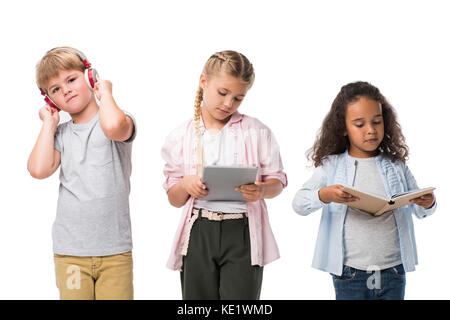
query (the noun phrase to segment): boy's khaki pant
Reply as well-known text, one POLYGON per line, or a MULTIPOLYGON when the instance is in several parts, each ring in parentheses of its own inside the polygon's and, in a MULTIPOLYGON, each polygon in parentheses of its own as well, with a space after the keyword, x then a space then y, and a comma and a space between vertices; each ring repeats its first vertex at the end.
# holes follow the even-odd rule
POLYGON ((96 257, 85 257, 62 255, 54 254, 57 288, 59 288, 61 300, 133 300, 133 268, 132 251, 116 255, 96 257))

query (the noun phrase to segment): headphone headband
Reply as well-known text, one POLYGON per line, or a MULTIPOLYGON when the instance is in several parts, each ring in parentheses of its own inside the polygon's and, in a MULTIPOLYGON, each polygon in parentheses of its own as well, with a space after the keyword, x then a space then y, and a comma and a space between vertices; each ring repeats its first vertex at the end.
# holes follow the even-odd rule
POLYGON ((92 65, 91 64, 88 60, 87 58, 82 52, 70 47, 59 47, 49 51, 48 53, 53 52, 62 51, 64 50, 69 51, 77 55, 83 63, 87 69, 91 68, 92 65))

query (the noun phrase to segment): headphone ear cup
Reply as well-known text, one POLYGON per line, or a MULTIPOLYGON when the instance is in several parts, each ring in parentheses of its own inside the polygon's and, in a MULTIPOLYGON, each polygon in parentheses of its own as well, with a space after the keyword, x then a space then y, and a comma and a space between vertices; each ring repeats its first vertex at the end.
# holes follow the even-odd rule
POLYGON ((52 108, 57 109, 55 110, 60 111, 60 109, 52 102, 50 98, 46 95, 44 99, 47 104, 52 108))
POLYGON ((45 92, 42 88, 39 88, 41 95, 44 96, 44 99, 47 104, 48 105, 52 108, 57 109, 55 110, 60 111, 60 108, 57 107, 45 92))
POLYGON ((94 88, 96 81, 97 83, 97 78, 98 72, 93 68, 90 68, 86 69, 84 74, 85 76, 86 81, 91 88, 94 88))

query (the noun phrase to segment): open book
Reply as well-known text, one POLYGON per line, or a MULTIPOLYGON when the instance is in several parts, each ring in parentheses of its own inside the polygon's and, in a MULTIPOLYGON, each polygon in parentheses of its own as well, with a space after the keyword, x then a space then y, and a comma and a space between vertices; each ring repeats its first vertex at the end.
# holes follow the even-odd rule
POLYGON ((379 196, 374 195, 353 189, 352 187, 344 186, 344 191, 353 195, 361 199, 353 202, 343 203, 349 206, 355 208, 368 212, 375 216, 381 215, 387 211, 393 210, 397 208, 411 204, 410 200, 432 192, 436 188, 432 187, 421 189, 413 190, 396 194, 393 195, 390 199, 386 199, 379 196))

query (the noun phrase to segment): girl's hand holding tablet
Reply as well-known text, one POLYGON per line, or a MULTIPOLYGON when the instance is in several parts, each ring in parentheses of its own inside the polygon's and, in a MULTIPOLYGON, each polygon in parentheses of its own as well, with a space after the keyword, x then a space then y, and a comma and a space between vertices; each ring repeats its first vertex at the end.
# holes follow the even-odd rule
POLYGON ((260 182, 255 182, 254 184, 244 185, 239 186, 241 187, 236 187, 235 190, 241 192, 245 200, 251 202, 259 200, 264 198, 265 188, 264 184, 260 182))
POLYGON ((202 181, 200 177, 195 175, 187 175, 189 176, 184 176, 182 180, 181 181, 183 189, 190 195, 195 198, 200 199, 207 196, 208 195, 208 191, 202 181))
POLYGON ((280 194, 283 188, 283 184, 277 179, 272 178, 262 182, 257 181, 253 184, 245 185, 241 185, 240 187, 236 187, 235 190, 241 192, 245 200, 251 202, 259 200, 273 198, 280 194))

